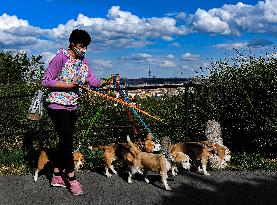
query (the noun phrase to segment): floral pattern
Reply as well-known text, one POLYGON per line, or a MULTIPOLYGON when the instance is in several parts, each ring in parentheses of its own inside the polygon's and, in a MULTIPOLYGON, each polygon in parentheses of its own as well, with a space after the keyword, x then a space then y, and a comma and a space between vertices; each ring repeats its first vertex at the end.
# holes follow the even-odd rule
MULTIPOLYGON (((73 57, 68 54, 67 50, 63 49, 59 49, 58 53, 62 52, 64 55, 68 57, 68 61, 65 64, 57 78, 57 80, 66 83, 71 83, 76 77, 78 81, 84 83, 85 83, 86 79, 86 77, 88 74, 88 67, 83 61, 78 59, 74 59, 73 57)), ((77 101, 79 97, 79 93, 81 92, 81 89, 78 89, 78 91, 67 91, 61 92, 63 91, 58 91, 50 92, 47 99, 47 102, 52 103, 64 105, 74 106, 77 105, 77 101)))

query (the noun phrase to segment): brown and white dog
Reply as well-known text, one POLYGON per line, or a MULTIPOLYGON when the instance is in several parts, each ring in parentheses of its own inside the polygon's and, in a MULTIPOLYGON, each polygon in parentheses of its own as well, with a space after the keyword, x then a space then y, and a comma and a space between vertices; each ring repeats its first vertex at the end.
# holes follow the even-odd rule
POLYGON ((173 145, 170 146, 170 154, 173 155, 179 152, 183 152, 183 153, 188 155, 192 160, 197 160, 195 161, 201 162, 201 166, 198 166, 198 172, 203 174, 206 175, 210 175, 207 171, 207 163, 208 165, 208 162, 212 169, 222 169, 226 167, 231 158, 230 152, 228 148, 226 146, 218 144, 213 144, 206 141, 203 141, 199 142, 188 142, 180 143, 173 145))
POLYGON ((144 142, 143 151, 150 153, 155 152, 157 152, 161 150, 161 145, 157 143, 156 144, 153 140, 153 137, 151 133, 148 133, 144 142))
POLYGON ((103 156, 105 163, 105 173, 104 173, 107 177, 111 177, 113 175, 109 172, 109 168, 112 172, 112 173, 117 174, 117 172, 114 168, 113 164, 111 163, 117 159, 121 160, 127 163, 128 164, 133 161, 134 157, 141 151, 138 146, 134 144, 135 145, 131 146, 125 143, 118 144, 112 143, 114 144, 103 146, 93 146, 95 147, 90 146, 89 149, 93 151, 97 151, 99 150, 103 151, 103 156))
POLYGON ((199 163, 199 161, 201 165, 199 166, 198 167, 198 172, 203 174, 206 175, 210 175, 207 171, 207 164, 209 159, 211 155, 208 148, 205 144, 198 142, 187 142, 183 143, 180 143, 174 144, 169 147, 169 152, 171 156, 173 156, 180 152, 181 152, 189 156, 190 159, 195 160, 199 163))
POLYGON ((222 144, 213 144, 206 141, 201 142, 207 146, 209 151, 211 154, 209 159, 209 163, 212 169, 223 169, 227 166, 231 159, 231 156, 230 151, 227 147, 222 144))
MULTIPOLYGON (((149 184, 149 180, 147 177, 147 172, 150 171, 156 172, 160 173, 162 180, 166 190, 171 190, 167 182, 168 174, 167 176, 167 171, 169 171, 170 167, 170 163, 168 162, 163 154, 158 154, 143 152, 140 151, 135 157, 133 160, 130 164, 130 168, 128 178, 128 183, 132 183, 132 176, 136 173, 140 172, 140 170, 143 170, 143 174, 145 182, 149 184)), ((134 144, 130 139, 131 138, 127 137, 127 141, 128 145, 129 145, 135 149, 136 149, 135 145, 134 144)))
MULTIPOLYGON (((35 171, 34 177, 34 181, 37 181, 38 179, 39 172, 42 170, 47 163, 52 161, 51 158, 50 156, 49 158, 49 151, 45 150, 41 150, 40 153, 39 158, 37 163, 37 167, 35 171)), ((84 158, 83 154, 78 151, 74 151, 73 154, 74 166, 76 171, 77 171, 83 166, 84 162, 84 158)))
POLYGON ((172 160, 171 167, 172 175, 175 176, 177 175, 178 170, 178 166, 180 166, 185 169, 189 170, 191 166, 190 161, 191 160, 188 155, 183 153, 184 152, 174 152, 170 153, 170 155, 172 160))

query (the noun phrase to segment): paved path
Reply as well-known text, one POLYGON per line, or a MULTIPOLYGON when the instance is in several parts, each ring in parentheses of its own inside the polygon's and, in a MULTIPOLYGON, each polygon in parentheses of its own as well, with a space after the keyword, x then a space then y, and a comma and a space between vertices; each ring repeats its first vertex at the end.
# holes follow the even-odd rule
POLYGON ((84 194, 80 196, 72 196, 66 188, 50 187, 46 176, 40 176, 37 182, 33 182, 31 175, 23 176, 0 176, 0 205, 15 205, 20 204, 29 205, 50 205, 95 205, 134 205, 138 204, 149 205, 171 205, 186 204, 190 205, 199 204, 210 204, 212 205, 219 204, 223 205, 228 204, 241 205, 239 204, 264 205, 277 205, 277 172, 245 172, 223 171, 212 171, 210 176, 204 176, 191 172, 183 172, 176 177, 169 179, 169 185, 174 191, 165 191, 162 184, 159 180, 158 176, 153 174, 149 178, 151 184, 146 184, 138 175, 131 185, 125 181, 125 176, 121 177, 116 175, 110 178, 108 178, 96 172, 87 172, 79 173, 78 177, 84 189, 84 194))

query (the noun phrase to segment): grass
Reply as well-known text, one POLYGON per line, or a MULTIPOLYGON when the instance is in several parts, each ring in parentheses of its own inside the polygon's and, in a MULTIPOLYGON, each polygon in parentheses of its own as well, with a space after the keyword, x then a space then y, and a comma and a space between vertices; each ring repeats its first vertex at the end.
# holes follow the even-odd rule
POLYGON ((228 170, 244 171, 254 171, 258 170, 263 171, 277 171, 277 158, 274 159, 265 157, 265 154, 259 153, 260 152, 254 153, 248 153, 244 152, 242 153, 233 153, 232 156, 230 165, 228 168, 228 170))

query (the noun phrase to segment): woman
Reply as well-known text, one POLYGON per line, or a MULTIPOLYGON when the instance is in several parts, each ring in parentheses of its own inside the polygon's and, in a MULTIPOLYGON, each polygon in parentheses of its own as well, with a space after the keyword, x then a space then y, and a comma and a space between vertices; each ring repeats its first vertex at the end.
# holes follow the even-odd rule
POLYGON ((70 191, 75 195, 79 195, 83 193, 80 184, 76 179, 74 172, 74 165, 72 151, 73 153, 73 135, 75 130, 75 126, 77 118, 76 112, 77 108, 77 102, 80 91, 76 84, 76 81, 81 81, 82 83, 86 83, 93 87, 99 87, 103 86, 108 82, 97 80, 95 76, 93 75, 85 57, 86 50, 91 41, 90 35, 84 30, 74 29, 69 38, 69 45, 68 49, 60 49, 55 57, 51 60, 47 69, 45 72, 42 84, 44 87, 50 89, 46 100, 47 104, 47 110, 57 132, 59 137, 59 143, 56 152, 54 162, 54 171, 51 182, 51 186, 59 186, 66 187, 66 184, 70 185, 70 191), (67 178, 62 177, 63 171, 64 169, 65 171, 67 178), (70 183, 65 183, 64 179, 69 181, 70 183))

